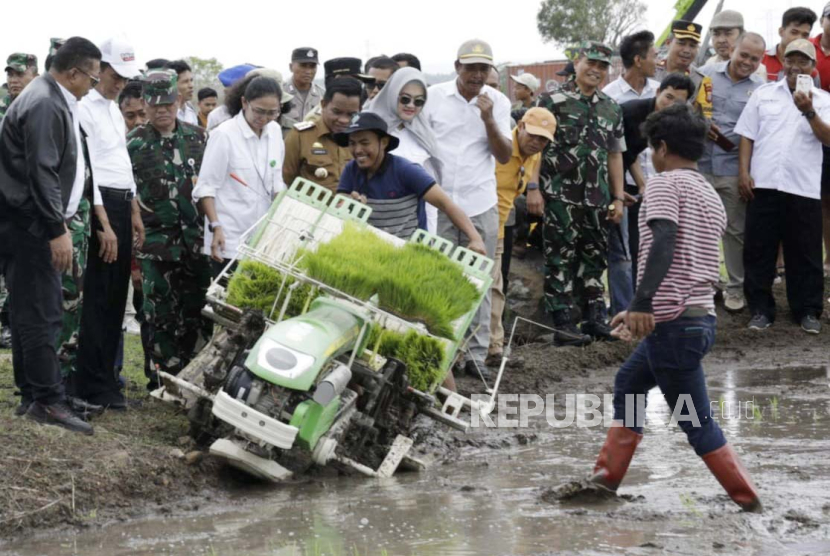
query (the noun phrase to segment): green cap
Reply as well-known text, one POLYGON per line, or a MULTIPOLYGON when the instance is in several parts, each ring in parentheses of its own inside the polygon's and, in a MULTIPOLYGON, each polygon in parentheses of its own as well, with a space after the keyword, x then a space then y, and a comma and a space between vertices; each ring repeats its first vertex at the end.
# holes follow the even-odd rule
POLYGON ((593 41, 584 41, 575 46, 570 49, 579 53, 577 57, 584 56, 590 60, 595 60, 611 64, 611 57, 613 52, 611 48, 599 42, 593 41))
POLYGON ((148 104, 153 106, 158 105, 172 104, 178 101, 177 76, 175 71, 168 69, 160 70, 156 69, 150 71, 142 77, 144 99, 148 104))
POLYGON ((65 43, 67 39, 59 38, 51 38, 50 41, 49 55, 54 56, 57 52, 65 43))
POLYGON ((25 72, 27 68, 31 67, 37 69, 37 58, 34 54, 18 53, 13 53, 7 59, 7 65, 5 69, 7 71, 11 69, 17 72, 25 72))

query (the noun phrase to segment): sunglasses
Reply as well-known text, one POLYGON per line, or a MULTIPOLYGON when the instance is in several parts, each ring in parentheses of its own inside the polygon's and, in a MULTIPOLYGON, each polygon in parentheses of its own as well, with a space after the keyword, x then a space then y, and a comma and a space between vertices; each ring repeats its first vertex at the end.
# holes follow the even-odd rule
POLYGON ((97 86, 100 82, 100 78, 95 76, 80 68, 77 67, 73 68, 85 75, 89 78, 93 87, 97 86))
POLYGON ((408 95, 402 95, 398 98, 400 103, 405 106, 412 104, 416 107, 422 107, 426 104, 426 99, 422 98, 415 98, 408 95))
POLYGON ((370 85, 369 89, 376 89, 379 91, 383 89, 387 82, 385 81, 375 81, 370 85))

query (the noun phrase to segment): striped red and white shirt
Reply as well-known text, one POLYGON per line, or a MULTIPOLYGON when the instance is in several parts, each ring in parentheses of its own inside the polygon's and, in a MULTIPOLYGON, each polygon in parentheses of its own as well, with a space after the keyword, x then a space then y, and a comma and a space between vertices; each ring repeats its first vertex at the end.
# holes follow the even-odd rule
POLYGON ((647 223, 660 219, 672 221, 677 224, 678 229, 674 256, 668 272, 652 300, 655 322, 664 322, 676 319, 689 307, 707 308, 714 315, 714 287, 720 278, 719 242, 726 227, 726 215, 722 202, 712 186, 695 170, 680 169, 658 174, 648 180, 639 219, 640 242, 640 253, 638 263, 638 280, 642 280, 646 264, 653 242, 653 234, 647 223))

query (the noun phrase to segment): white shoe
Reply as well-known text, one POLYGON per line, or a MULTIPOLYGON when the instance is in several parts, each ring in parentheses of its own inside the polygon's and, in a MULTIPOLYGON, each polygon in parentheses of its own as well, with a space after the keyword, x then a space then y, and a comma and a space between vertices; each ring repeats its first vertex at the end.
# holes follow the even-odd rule
POLYGON ((746 306, 746 302, 744 296, 740 294, 731 294, 727 293, 724 300, 724 305, 727 311, 734 312, 739 312, 743 310, 746 306))
POLYGON ((129 317, 124 320, 123 329, 126 334, 135 335, 141 335, 141 330, 140 325, 133 317, 129 317))

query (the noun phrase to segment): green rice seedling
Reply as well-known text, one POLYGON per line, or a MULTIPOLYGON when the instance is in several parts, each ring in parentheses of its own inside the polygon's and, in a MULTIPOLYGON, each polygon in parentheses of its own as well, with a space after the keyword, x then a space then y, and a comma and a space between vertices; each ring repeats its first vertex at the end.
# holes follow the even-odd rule
MULTIPOLYGON (((284 275, 278 271, 262 263, 255 261, 242 261, 228 283, 228 303, 236 307, 262 310, 266 316, 270 316, 273 308, 278 315, 289 287, 295 280, 289 276, 285 282, 282 294, 275 307, 274 302, 283 286, 284 275)), ((290 316, 295 316, 302 313, 311 294, 311 286, 304 284, 294 290, 286 312, 290 316)))
POLYGON ((340 235, 329 242, 318 247, 317 251, 304 253, 299 264, 308 275, 330 286, 363 300, 367 300, 376 293, 381 308, 411 321, 423 322, 433 334, 449 338, 454 338, 453 322, 470 311, 479 297, 479 291, 466 277, 460 267, 436 251, 423 245, 408 243, 401 248, 381 239, 373 232, 348 224, 340 235))
POLYGON ((397 359, 406 365, 409 382, 415 388, 422 391, 428 391, 432 386, 444 379, 443 371, 446 355, 442 343, 435 338, 419 334, 413 330, 403 333, 392 331, 374 325, 370 328, 368 346, 375 346, 375 352, 384 357, 397 359))

